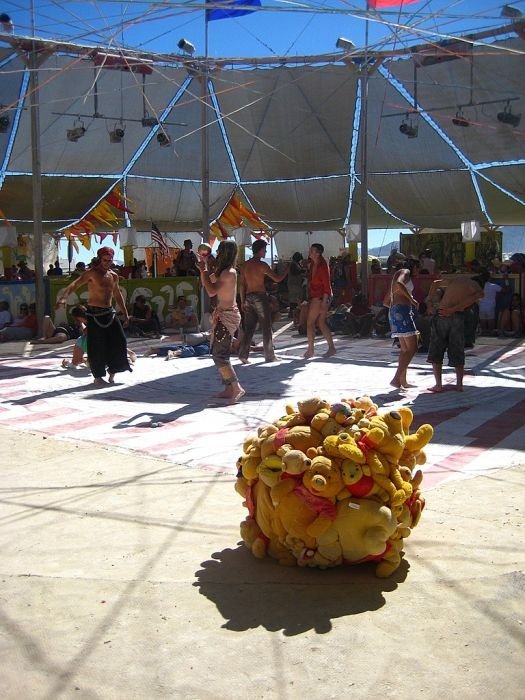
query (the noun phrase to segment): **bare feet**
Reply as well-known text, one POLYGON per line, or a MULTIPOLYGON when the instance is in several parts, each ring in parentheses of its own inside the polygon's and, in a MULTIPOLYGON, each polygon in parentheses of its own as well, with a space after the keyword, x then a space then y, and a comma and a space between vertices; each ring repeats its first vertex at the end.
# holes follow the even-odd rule
POLYGON ((215 398, 229 400, 227 401, 235 402, 239 401, 246 393, 244 389, 240 386, 236 391, 230 386, 215 396, 215 398))
POLYGON ((109 374, 108 378, 109 384, 113 384, 115 383, 114 374, 109 374))
POLYGON ((427 390, 433 393, 442 393, 444 390, 442 385, 436 385, 430 388, 427 390))
POLYGON ((312 350, 308 350, 303 354, 303 358, 305 359, 309 359, 314 356, 314 351, 312 350))
POLYGON ((234 395, 233 391, 230 387, 215 395, 215 398, 226 399, 232 399, 234 395))
POLYGON ((240 357, 239 358, 242 364, 246 364, 244 365, 250 364, 248 358, 244 358, 240 357))
POLYGON ((391 386, 399 390, 402 388, 402 384, 394 380, 393 379, 390 383, 391 386))
POLYGON ((336 354, 336 350, 335 347, 333 348, 329 348, 323 355, 324 358, 328 358, 335 355, 336 354))
POLYGON ((411 384, 407 382, 403 382, 401 385, 401 387, 405 389, 414 388, 418 385, 414 384, 411 384))

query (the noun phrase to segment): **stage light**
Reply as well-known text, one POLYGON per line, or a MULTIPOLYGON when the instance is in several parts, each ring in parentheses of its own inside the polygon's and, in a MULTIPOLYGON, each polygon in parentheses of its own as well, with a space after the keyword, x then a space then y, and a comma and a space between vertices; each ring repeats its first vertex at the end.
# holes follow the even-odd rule
POLYGON ((157 125, 158 121, 156 117, 151 117, 146 113, 144 117, 142 118, 141 122, 143 127, 152 127, 157 125))
POLYGON ((125 129, 122 124, 119 126, 115 126, 114 130, 109 132, 110 143, 120 143, 125 135, 125 129))
POLYGON ((351 51, 355 49, 355 44, 351 41, 343 37, 339 37, 336 42, 336 48, 345 50, 346 51, 351 51))
POLYGON ((72 129, 67 129, 67 140, 72 142, 76 142, 86 134, 86 130, 82 121, 76 121, 72 129))
POLYGON ((165 147, 169 146, 171 144, 171 140, 169 136, 163 131, 159 131, 156 136, 156 138, 160 146, 165 147))
POLYGON ((192 43, 187 40, 183 38, 181 39, 180 39, 177 45, 180 51, 186 54, 192 56, 195 52, 195 47, 192 43))
POLYGON ((513 127, 517 127, 521 120, 521 114, 516 114, 512 113, 511 108, 509 103, 507 103, 502 112, 497 113, 497 117, 498 121, 513 127))
POLYGON ((460 111, 456 112, 456 116, 452 119, 453 124, 457 126, 464 127, 468 127, 470 126, 470 122, 466 119, 461 109, 460 111))
POLYGON ((399 128, 399 131, 405 135, 409 138, 417 138, 418 134, 418 126, 411 121, 413 120, 404 119, 399 128))
POLYGON ((511 5, 504 5, 501 11, 501 16, 513 19, 517 19, 522 17, 523 13, 517 8, 511 5))

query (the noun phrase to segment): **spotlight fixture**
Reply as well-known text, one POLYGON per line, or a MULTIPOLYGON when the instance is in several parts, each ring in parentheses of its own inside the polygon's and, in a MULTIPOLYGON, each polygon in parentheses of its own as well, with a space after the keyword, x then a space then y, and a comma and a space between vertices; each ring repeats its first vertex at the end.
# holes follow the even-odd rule
POLYGON ((163 131, 159 131, 156 136, 156 138, 160 146, 165 147, 166 147, 170 146, 171 142, 171 140, 169 136, 163 131))
POLYGON ((125 127, 121 122, 120 126, 115 125, 115 128, 109 132, 110 143, 120 143, 125 135, 125 127))
POLYGON ((343 37, 339 37, 336 42, 336 48, 345 50, 346 51, 351 51, 355 49, 355 44, 351 41, 343 37))
POLYGON ((504 5, 501 11, 501 16, 513 19, 517 19, 523 17, 523 13, 517 8, 511 5, 504 5))
MULTIPOLYGON (((8 131, 10 124, 10 119, 8 114, 6 113, 5 113, 0 115, 0 133, 4 133, 8 131)), ((0 105, 0 112, 3 108, 3 105, 0 105)))
POLYGON ((84 136, 86 132, 86 129, 82 121, 78 120, 74 124, 72 129, 67 129, 67 140, 73 142, 77 142, 80 138, 84 136))
POLYGON ((195 47, 192 43, 187 40, 183 38, 181 39, 180 39, 177 45, 180 51, 186 54, 192 56, 195 52, 195 47))
POLYGON ((399 128, 399 131, 405 135, 409 138, 417 138, 418 134, 418 126, 412 120, 407 118, 404 119, 399 128))
POLYGON ((152 127, 157 125, 158 121, 156 117, 151 117, 146 113, 144 117, 142 118, 141 122, 143 127, 152 127))
POLYGON ((519 124, 521 119, 521 114, 516 114, 512 113, 511 108, 508 101, 506 105, 503 110, 503 111, 498 113, 497 116, 498 121, 516 128, 519 124))
POLYGON ((466 119, 461 109, 456 112, 456 116, 452 119, 453 124, 457 126, 464 127, 468 127, 470 126, 470 122, 466 119))

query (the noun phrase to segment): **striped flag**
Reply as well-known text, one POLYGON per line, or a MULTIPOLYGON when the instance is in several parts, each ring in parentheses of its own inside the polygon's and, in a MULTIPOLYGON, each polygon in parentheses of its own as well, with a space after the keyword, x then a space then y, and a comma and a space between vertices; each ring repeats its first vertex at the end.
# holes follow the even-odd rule
POLYGON ((206 20, 211 21, 242 16, 256 11, 261 5, 261 0, 206 0, 206 4, 210 4, 211 8, 206 10, 206 20))
POLYGON ((152 241, 157 244, 163 258, 169 258, 169 248, 162 234, 156 225, 152 221, 151 229, 151 233, 152 241))

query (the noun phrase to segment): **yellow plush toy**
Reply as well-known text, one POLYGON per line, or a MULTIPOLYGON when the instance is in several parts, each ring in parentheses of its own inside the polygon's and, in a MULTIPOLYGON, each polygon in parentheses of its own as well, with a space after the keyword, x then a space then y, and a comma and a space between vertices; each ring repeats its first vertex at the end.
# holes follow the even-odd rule
POLYGON ((313 447, 320 444, 322 438, 320 433, 309 426, 294 426, 290 428, 282 428, 271 432, 268 430, 263 431, 262 435, 259 439, 259 446, 261 454, 263 458, 271 454, 276 454, 279 449, 285 444, 290 444, 293 449, 298 449, 307 454, 308 448, 313 447))
POLYGON ((426 459, 424 449, 433 435, 432 427, 427 423, 410 434, 414 414, 406 407, 382 412, 367 395, 331 404, 317 397, 298 402, 297 409, 287 405, 285 415, 246 438, 237 466, 238 472, 235 486, 250 514, 241 525, 242 540, 256 557, 270 556, 287 565, 314 566, 323 568, 372 560, 376 561, 376 576, 390 576, 400 565, 404 540, 418 523, 425 504, 421 491, 422 472, 413 468, 426 459))

